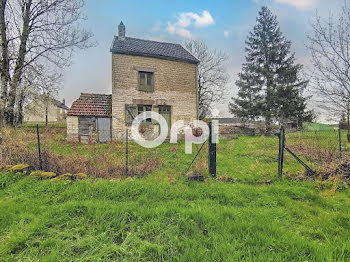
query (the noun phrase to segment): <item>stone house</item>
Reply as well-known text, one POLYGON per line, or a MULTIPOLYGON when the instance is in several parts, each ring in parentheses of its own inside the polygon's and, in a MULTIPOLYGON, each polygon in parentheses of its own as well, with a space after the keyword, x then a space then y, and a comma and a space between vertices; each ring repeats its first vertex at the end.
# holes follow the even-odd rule
MULTIPOLYGON (((110 50, 112 55, 112 84, 111 107, 111 115, 109 116, 111 129, 111 139, 121 141, 125 140, 126 129, 131 129, 131 125, 135 117, 139 114, 152 111, 156 111, 166 119, 170 130, 171 125, 179 120, 184 120, 185 124, 190 122, 198 118, 197 93, 197 66, 199 61, 180 45, 171 43, 160 42, 126 37, 125 32, 125 27, 121 21, 118 36, 115 36, 110 50)), ((76 117, 70 111, 67 118, 68 128, 68 139, 77 141, 77 129, 79 134, 79 123, 76 117)), ((158 123, 154 122, 150 119, 146 119, 142 124, 140 130, 148 137, 157 136, 159 131, 158 123)), ((93 102, 90 103, 91 107, 89 113, 93 114, 94 110, 93 102)), ((94 126, 93 130, 99 131, 99 126, 94 126)))
POLYGON ((25 107, 24 114, 24 119, 23 117, 25 123, 46 123, 46 121, 49 123, 66 123, 67 113, 69 109, 65 104, 65 100, 61 101, 42 95, 36 97, 25 107))

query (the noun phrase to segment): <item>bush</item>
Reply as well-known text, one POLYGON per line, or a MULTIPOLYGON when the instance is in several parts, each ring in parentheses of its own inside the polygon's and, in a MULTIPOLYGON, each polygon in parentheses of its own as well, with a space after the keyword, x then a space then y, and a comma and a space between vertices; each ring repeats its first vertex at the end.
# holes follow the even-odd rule
POLYGON ((31 172, 30 176, 33 177, 34 177, 42 179, 48 179, 55 178, 57 176, 56 173, 50 172, 38 171, 35 171, 31 172))

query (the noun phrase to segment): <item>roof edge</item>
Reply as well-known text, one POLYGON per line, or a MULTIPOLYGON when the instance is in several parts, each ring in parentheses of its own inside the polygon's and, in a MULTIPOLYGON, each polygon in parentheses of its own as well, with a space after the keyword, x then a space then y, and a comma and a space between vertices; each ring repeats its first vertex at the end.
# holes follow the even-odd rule
POLYGON ((110 50, 112 54, 120 54, 134 56, 146 57, 172 61, 189 63, 192 64, 198 65, 200 62, 198 59, 194 60, 186 59, 182 59, 173 57, 157 55, 150 54, 144 53, 133 52, 129 52, 113 51, 112 49, 110 50))

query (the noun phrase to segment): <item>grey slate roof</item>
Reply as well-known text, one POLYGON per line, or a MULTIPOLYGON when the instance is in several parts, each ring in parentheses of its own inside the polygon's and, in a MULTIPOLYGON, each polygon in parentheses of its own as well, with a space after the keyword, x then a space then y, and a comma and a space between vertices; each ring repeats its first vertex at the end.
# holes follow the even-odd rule
POLYGON ((65 110, 69 110, 69 107, 62 103, 62 102, 55 99, 52 99, 52 102, 59 108, 61 108, 65 110))
POLYGON ((170 43, 139 39, 127 37, 119 37, 115 36, 112 46, 110 51, 115 54, 122 54, 140 56, 148 57, 157 58, 176 61, 180 61, 194 64, 198 64, 199 60, 192 55, 184 48, 180 44, 176 44, 170 43))

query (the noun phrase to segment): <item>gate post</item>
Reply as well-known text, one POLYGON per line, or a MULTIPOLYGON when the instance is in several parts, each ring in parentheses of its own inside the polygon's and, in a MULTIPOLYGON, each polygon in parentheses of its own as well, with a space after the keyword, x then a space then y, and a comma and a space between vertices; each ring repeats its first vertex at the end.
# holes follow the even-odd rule
POLYGON ((278 164, 278 176, 280 180, 282 179, 283 171, 283 162, 284 158, 285 140, 285 131, 283 127, 281 127, 279 135, 279 147, 278 164))
POLYGON ((38 154, 39 160, 40 170, 43 170, 42 159, 41 150, 40 135, 39 129, 39 125, 38 123, 36 127, 37 131, 37 138, 38 154))
POLYGON ((217 174, 216 165, 216 148, 217 148, 216 144, 216 140, 214 139, 213 132, 213 127, 212 122, 209 122, 209 162, 209 174, 214 178, 216 178, 216 172, 217 174))
POLYGON ((342 145, 341 130, 341 125, 339 124, 338 134, 339 132, 338 136, 339 134, 339 144, 340 158, 342 158, 342 145))
POLYGON ((129 136, 128 138, 129 133, 128 135, 128 129, 126 129, 126 144, 125 153, 126 159, 125 166, 126 164, 125 169, 125 177, 127 177, 129 172, 128 169, 129 168, 128 165, 129 164, 128 161, 129 160, 128 157, 129 153, 128 144, 129 136))

